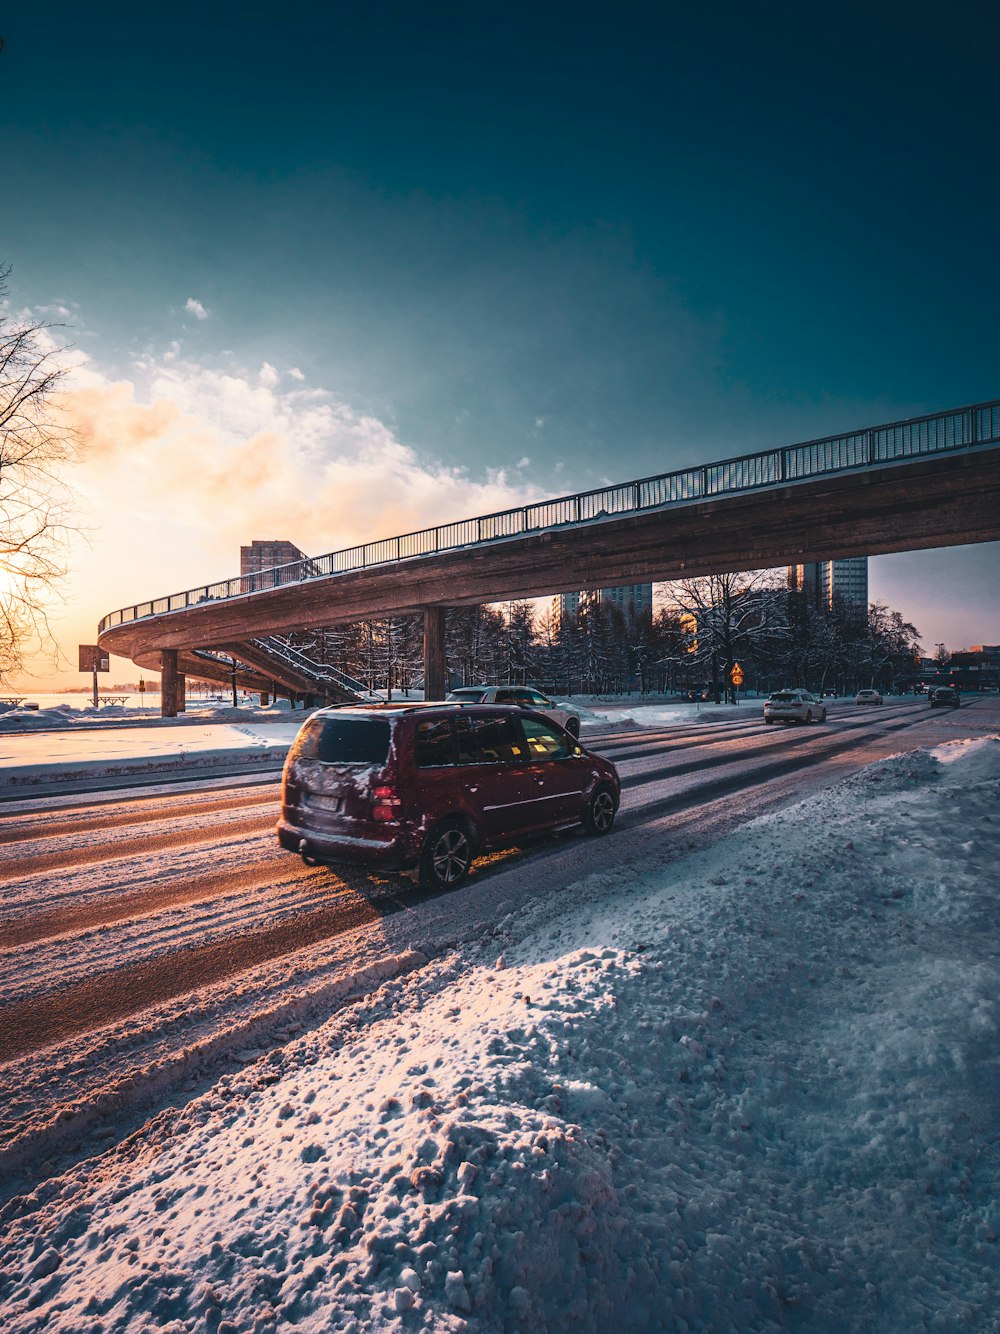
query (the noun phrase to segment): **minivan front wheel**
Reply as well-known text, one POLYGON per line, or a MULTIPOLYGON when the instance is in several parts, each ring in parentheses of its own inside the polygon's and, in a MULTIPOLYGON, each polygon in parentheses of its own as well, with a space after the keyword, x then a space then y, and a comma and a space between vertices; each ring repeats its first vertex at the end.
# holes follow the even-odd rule
POLYGON ((592 794, 588 801, 583 823, 587 833, 597 836, 607 834, 613 825, 616 811, 613 793, 606 787, 598 787, 592 794))
POLYGON ((467 876, 473 859, 473 846, 466 828, 459 820, 446 820, 437 825, 431 832, 424 845, 419 864, 419 876, 421 885, 429 889, 453 889, 467 876))

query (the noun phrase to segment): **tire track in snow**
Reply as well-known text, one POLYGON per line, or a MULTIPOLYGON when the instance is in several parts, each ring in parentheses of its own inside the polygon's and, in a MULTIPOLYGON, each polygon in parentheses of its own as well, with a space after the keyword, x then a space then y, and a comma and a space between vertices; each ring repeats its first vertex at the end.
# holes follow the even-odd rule
POLYGON ((115 923, 142 916, 147 917, 163 909, 219 898, 236 891, 251 892, 256 889, 270 888, 288 879, 288 855, 262 862, 249 879, 246 869, 221 871, 167 886, 159 891, 146 889, 119 894, 110 899, 90 901, 37 914, 10 923, 0 923, 0 949, 6 949, 115 923))
MULTIPOLYGON (((734 739, 741 742, 748 739, 752 744, 736 747, 730 740, 718 754, 675 765, 651 766, 629 774, 623 778, 623 789, 635 787, 653 781, 721 767, 729 764, 752 761, 775 753, 787 754, 790 748, 812 748, 816 759, 825 754, 835 754, 856 744, 866 736, 873 738, 889 734, 917 724, 923 720, 923 716, 910 713, 900 721, 890 721, 885 715, 873 720, 853 720, 832 728, 819 725, 812 727, 785 727, 777 737, 770 726, 746 738, 734 739)), ((650 752, 642 758, 664 754, 662 750, 650 752)))
MULTIPOLYGON (((906 729, 924 719, 906 720, 880 729, 866 737, 850 736, 812 751, 748 768, 745 757, 735 758, 723 757, 716 761, 690 766, 698 770, 730 768, 730 772, 663 798, 646 802, 633 811, 628 811, 620 824, 625 827, 657 819, 666 814, 682 811, 711 800, 741 792, 749 785, 762 785, 804 769, 813 768, 859 747, 862 742, 876 743, 881 738, 906 729)), ((636 783, 662 781, 680 772, 675 768, 638 779, 636 783)), ((867 756, 858 763, 867 763, 873 757, 867 756)), ((631 783, 623 782, 623 789, 633 787, 631 783)))
POLYGON ((380 913, 358 894, 334 907, 316 910, 241 937, 230 938, 108 971, 50 993, 7 1006, 0 1013, 0 1064, 53 1045, 69 1037, 120 1020, 146 1008, 310 946, 377 919, 380 913))
POLYGON ((229 892, 187 904, 171 906, 75 934, 63 934, 0 952, 0 994, 6 1007, 55 992, 109 972, 227 940, 241 940, 256 928, 280 925, 314 911, 334 906, 353 894, 372 898, 369 887, 327 871, 307 868, 290 856, 284 863, 273 863, 272 876, 258 883, 251 874, 229 892))
POLYGON ((46 874, 69 867, 85 867, 90 864, 147 856, 179 848, 214 841, 222 832, 228 836, 255 837, 276 824, 275 812, 270 811, 254 819, 234 819, 201 826, 145 835, 128 834, 120 838, 99 838, 89 847, 69 847, 28 856, 19 856, 7 862, 0 862, 0 883, 10 879, 21 879, 28 876, 46 874))
POLYGON ((279 787, 275 783, 264 793, 258 788, 247 794, 232 795, 226 794, 215 798, 179 799, 176 794, 146 798, 145 802, 131 801, 123 808, 116 805, 112 816, 108 810, 95 814, 92 805, 80 807, 77 815, 69 816, 60 810, 58 819, 48 812, 6 816, 2 842, 6 845, 28 841, 35 841, 115 828, 211 814, 271 803, 277 810, 279 787))

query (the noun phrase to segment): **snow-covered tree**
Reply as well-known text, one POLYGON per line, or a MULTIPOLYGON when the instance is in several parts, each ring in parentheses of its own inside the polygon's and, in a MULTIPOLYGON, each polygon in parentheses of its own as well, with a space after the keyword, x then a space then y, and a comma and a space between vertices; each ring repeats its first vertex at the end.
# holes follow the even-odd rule
POLYGON ((731 672, 736 661, 752 659, 757 649, 768 649, 777 635, 787 635, 788 623, 787 601, 775 571, 768 570, 722 574, 672 582, 668 587, 667 597, 684 630, 685 661, 705 679, 711 680, 717 700, 730 693, 731 672))
POLYGON ((65 481, 65 467, 76 455, 77 441, 60 416, 59 393, 67 368, 49 332, 54 326, 14 316, 6 310, 8 268, 0 268, 0 682, 23 668, 27 647, 34 643, 59 655, 48 627, 47 612, 66 573, 68 521, 71 496, 65 481))

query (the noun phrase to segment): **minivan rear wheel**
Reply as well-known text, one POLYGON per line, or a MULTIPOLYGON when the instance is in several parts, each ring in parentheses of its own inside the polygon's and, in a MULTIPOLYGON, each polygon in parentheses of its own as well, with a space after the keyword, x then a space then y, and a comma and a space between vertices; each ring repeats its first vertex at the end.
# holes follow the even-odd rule
POLYGON ((466 827, 457 819, 444 820, 433 829, 424 844, 419 865, 419 877, 421 885, 429 889, 453 889, 467 876, 474 856, 472 843, 466 827))

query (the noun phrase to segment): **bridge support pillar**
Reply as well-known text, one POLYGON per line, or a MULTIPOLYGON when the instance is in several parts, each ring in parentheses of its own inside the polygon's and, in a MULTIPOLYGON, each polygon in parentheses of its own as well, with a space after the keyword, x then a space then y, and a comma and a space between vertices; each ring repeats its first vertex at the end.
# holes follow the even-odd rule
POLYGON ((186 678, 185 674, 178 672, 177 677, 176 700, 176 705, 177 713, 186 713, 186 678))
POLYGON ((440 700, 444 698, 446 685, 445 642, 445 609, 442 605, 424 608, 424 698, 428 700, 440 700))
POLYGON ((178 711, 177 702, 179 675, 177 665, 177 650, 161 650, 161 717, 175 717, 178 711))

